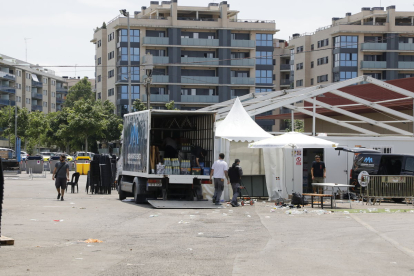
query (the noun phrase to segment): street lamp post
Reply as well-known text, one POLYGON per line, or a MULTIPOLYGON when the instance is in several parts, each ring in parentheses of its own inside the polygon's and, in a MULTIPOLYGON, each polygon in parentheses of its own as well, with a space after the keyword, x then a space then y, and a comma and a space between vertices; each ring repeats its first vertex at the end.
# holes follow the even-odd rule
POLYGON ((125 10, 127 9, 124 9, 120 10, 120 12, 123 16, 127 17, 127 40, 128 46, 127 46, 128 66, 128 113, 130 113, 132 109, 132 100, 131 82, 131 66, 130 47, 130 19, 129 12, 125 10))

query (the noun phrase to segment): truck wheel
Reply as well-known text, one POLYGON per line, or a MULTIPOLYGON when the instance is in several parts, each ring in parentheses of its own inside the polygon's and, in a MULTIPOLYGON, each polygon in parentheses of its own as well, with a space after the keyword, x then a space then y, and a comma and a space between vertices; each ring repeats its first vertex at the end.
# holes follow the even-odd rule
MULTIPOLYGON (((118 190, 119 200, 123 200, 126 199, 126 194, 125 192, 121 190, 121 185, 118 185, 118 190)), ((119 181, 122 181, 122 179, 123 178, 119 177, 119 181)))
POLYGON ((146 203, 146 195, 144 194, 138 194, 139 189, 138 184, 134 183, 133 192, 134 197, 134 201, 136 204, 145 203, 146 203))

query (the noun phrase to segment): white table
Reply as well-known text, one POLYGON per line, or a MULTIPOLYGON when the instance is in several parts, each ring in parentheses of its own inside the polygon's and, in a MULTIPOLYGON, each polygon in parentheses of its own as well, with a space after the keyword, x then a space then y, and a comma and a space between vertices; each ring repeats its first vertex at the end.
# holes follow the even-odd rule
MULTIPOLYGON (((330 187, 338 187, 336 188, 346 187, 347 189, 348 195, 348 199, 350 204, 350 208, 352 208, 351 203, 351 199, 349 195, 349 189, 350 187, 354 187, 354 185, 343 184, 335 183, 312 183, 313 186, 330 187)), ((332 195, 334 199, 334 191, 332 188, 332 195)), ((335 200, 335 209, 336 207, 336 198, 335 200)))

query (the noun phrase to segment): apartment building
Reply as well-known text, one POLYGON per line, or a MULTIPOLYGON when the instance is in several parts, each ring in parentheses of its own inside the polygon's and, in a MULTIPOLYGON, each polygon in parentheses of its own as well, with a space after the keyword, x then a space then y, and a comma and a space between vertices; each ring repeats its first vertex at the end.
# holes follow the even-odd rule
MULTIPOLYGON (((132 100, 139 99, 146 101, 145 88, 143 83, 144 73, 139 66, 145 62, 144 57, 148 52, 153 55, 154 68, 150 90, 151 105, 155 108, 164 108, 166 102, 173 100, 181 110, 193 110, 249 93, 270 91, 274 90, 273 35, 277 32, 275 22, 271 20, 246 20, 237 18, 239 11, 231 9, 226 1, 219 3, 210 3, 207 7, 179 6, 177 0, 171 1, 151 1, 149 7, 143 6, 140 11, 130 12, 130 45, 131 79, 132 84, 131 93, 132 100)), ((128 109, 128 41, 127 17, 117 16, 95 32, 91 42, 95 44, 96 86, 97 99, 109 100, 115 104, 119 115, 125 114, 128 109)))
POLYGON ((414 76, 414 35, 413 31, 414 21, 414 12, 396 11, 396 6, 390 6, 385 9, 382 7, 362 8, 360 12, 355 14, 347 13, 344 18, 332 18, 332 24, 318 29, 314 33, 295 34, 289 39, 290 61, 292 66, 290 79, 294 87, 306 87, 321 84, 341 81, 363 75, 367 75, 382 80, 390 80, 414 76))
POLYGON ((26 108, 31 111, 41 111, 45 113, 54 112, 61 109, 67 94, 67 83, 63 78, 56 76, 54 71, 43 68, 37 65, 28 63, 24 61, 16 59, 6 55, 0 54, 0 107, 9 105, 12 106, 17 106, 21 108, 26 108))

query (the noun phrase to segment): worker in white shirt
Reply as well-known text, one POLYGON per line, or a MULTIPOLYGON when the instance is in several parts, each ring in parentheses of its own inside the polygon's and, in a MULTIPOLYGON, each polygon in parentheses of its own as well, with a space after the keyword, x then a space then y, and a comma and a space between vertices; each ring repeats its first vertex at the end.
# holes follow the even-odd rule
POLYGON ((229 184, 230 182, 228 174, 228 165, 224 160, 225 155, 222 153, 219 154, 219 160, 215 161, 212 167, 210 174, 210 180, 214 177, 214 187, 215 189, 213 197, 213 202, 217 205, 221 205, 220 201, 222 193, 224 189, 224 179, 226 178, 229 184))

